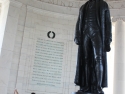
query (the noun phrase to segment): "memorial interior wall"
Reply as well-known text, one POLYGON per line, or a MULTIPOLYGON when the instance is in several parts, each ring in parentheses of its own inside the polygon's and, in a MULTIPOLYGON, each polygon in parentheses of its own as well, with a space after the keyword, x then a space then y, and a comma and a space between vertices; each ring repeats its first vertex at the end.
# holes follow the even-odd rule
MULTIPOLYGON (((29 93, 34 92, 37 94, 70 94, 74 91, 77 91, 79 87, 75 86, 74 81, 76 67, 77 51, 77 45, 73 42, 74 40, 75 25, 76 23, 79 9, 77 5, 73 6, 70 4, 66 6, 65 7, 63 2, 62 4, 61 2, 62 6, 55 5, 50 3, 43 2, 35 0, 11 0, 10 2, 7 19, 6 28, 5 28, 3 44, 1 52, 1 56, 0 61, 1 59, 0 75, 2 75, 2 77, 0 77, 0 90, 0 94, 13 94, 13 93, 16 87, 19 93, 20 94, 31 94, 29 93)), ((115 15, 115 10, 113 10, 111 15, 115 15)))
POLYGON ((72 92, 77 90, 77 88, 79 88, 74 85, 74 79, 77 55, 77 47, 73 41, 74 37, 75 24, 77 20, 77 16, 58 13, 44 10, 29 6, 21 5, 20 3, 16 4, 10 3, 7 22, 3 44, 2 50, 1 57, 3 60, 4 65, 6 66, 5 62, 10 65, 7 67, 8 71, 5 75, 9 75, 8 80, 7 93, 2 93, 5 94, 12 94, 16 87, 20 94, 29 94, 32 92, 34 92, 38 94, 68 94, 72 92), (52 37, 55 35, 54 39, 52 37))

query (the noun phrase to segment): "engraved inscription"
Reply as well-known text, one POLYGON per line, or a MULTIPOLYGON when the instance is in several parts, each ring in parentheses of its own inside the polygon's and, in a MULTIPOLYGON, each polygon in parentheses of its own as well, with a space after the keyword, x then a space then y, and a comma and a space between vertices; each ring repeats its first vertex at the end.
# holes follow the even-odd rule
POLYGON ((63 60, 64 44, 63 42, 58 42, 47 40, 45 40, 38 38, 36 43, 36 47, 35 56, 33 68, 32 80, 32 84, 39 85, 43 85, 52 86, 59 87, 61 84, 62 68, 63 60))

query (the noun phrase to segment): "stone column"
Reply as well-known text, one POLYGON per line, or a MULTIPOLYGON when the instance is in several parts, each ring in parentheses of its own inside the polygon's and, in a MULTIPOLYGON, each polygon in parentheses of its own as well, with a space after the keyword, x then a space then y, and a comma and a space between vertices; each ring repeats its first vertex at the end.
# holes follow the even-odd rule
POLYGON ((125 58, 124 60, 125 56, 125 23, 123 18, 114 18, 114 21, 116 21, 115 24, 115 52, 114 56, 115 54, 114 59, 114 81, 113 94, 125 94, 125 58))
MULTIPOLYGON (((26 12, 21 13, 22 4, 23 3, 13 1, 11 0, 3 0, 1 1, 6 1, 2 3, 2 9, 1 13, 2 19, 2 23, 0 23, 0 36, 3 41, 0 40, 1 43, 0 44, 1 55, 0 56, 0 94, 13 94, 14 92, 15 87, 14 86, 16 81, 15 81, 16 76, 16 72, 18 68, 18 61, 19 53, 17 51, 21 49, 19 49, 20 45, 19 42, 21 39, 19 36, 21 36, 22 32, 18 33, 19 31, 20 30, 22 30, 22 26, 19 26, 23 24, 22 20, 22 16, 26 12), (21 18, 19 14, 22 13, 22 15, 21 14, 21 18), (2 43, 2 48, 1 46, 2 43), (16 35, 18 34, 18 36, 16 35), (17 48, 18 46, 18 50, 17 48)), ((19 85, 18 85, 19 87, 21 86, 19 85)), ((20 93, 23 94, 25 93, 20 93)), ((0 20, 1 22, 1 18, 0 20)), ((21 72, 20 73, 21 75, 21 72)))
POLYGON ((3 1, 0 0, 0 55, 1 53, 2 45, 5 31, 6 24, 8 11, 9 9, 9 0, 1 0, 3 1))

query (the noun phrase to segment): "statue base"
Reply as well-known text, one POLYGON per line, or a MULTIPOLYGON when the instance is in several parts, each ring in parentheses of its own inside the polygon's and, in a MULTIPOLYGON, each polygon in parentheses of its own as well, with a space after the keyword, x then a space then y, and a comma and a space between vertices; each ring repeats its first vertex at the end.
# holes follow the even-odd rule
MULTIPOLYGON (((99 94, 97 93, 90 93, 78 92, 74 92, 71 94, 99 94)), ((98 93, 101 94, 105 94, 103 93, 98 93)))

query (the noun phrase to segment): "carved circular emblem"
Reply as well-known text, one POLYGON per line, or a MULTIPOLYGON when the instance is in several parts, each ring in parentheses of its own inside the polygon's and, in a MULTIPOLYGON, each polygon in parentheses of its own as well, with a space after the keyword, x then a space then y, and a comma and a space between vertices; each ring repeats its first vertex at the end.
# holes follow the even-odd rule
POLYGON ((48 38, 54 39, 55 37, 55 33, 53 31, 49 31, 47 34, 48 38))

